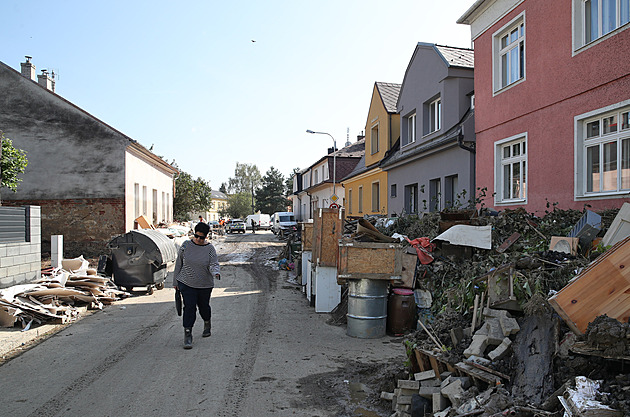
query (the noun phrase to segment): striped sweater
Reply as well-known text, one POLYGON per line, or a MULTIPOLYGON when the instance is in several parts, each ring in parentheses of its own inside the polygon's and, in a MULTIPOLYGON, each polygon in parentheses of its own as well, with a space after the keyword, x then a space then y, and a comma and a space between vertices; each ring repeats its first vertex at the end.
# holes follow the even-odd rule
POLYGON ((214 288, 214 276, 221 273, 216 252, 214 246, 210 243, 203 245, 197 245, 193 241, 189 240, 183 243, 178 252, 173 277, 173 283, 174 287, 179 281, 193 288, 214 288))

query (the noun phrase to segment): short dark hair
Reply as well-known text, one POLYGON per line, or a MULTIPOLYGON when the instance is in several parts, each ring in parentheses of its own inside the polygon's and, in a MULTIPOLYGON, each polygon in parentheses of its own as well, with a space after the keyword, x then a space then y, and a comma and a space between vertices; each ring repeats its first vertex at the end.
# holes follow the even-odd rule
POLYGON ((210 230, 210 226, 208 224, 200 222, 195 227, 195 232, 199 232, 207 236, 210 230))

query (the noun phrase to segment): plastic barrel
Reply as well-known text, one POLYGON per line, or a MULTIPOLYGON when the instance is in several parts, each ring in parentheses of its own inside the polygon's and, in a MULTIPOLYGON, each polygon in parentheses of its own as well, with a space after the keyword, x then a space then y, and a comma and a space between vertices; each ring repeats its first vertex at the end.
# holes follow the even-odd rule
POLYGON ((349 280, 347 324, 347 335, 352 337, 363 338, 379 338, 385 336, 386 332, 387 316, 387 309, 388 281, 384 280, 360 279, 349 280))
POLYGON ((394 289, 390 295, 388 303, 387 332, 393 335, 400 335, 415 329, 416 321, 416 306, 413 291, 409 290, 404 290, 394 289))

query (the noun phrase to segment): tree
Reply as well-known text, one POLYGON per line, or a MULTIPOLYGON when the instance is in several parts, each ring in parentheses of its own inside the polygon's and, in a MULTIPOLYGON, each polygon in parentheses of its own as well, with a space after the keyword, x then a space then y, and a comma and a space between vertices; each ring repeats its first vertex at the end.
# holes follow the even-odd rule
POLYGON ((227 216, 231 218, 245 218, 251 211, 251 195, 248 193, 236 193, 228 196, 228 206, 226 210, 227 216))
POLYGON ((246 164, 237 162, 235 170, 234 177, 229 178, 228 183, 228 191, 233 194, 246 194, 249 196, 251 203, 249 212, 252 213, 255 205, 254 198, 255 191, 260 188, 261 180, 260 172, 255 164, 246 164))
POLYGON ((262 180, 262 186, 256 193, 256 208, 263 213, 271 214, 278 211, 285 211, 289 202, 284 195, 285 189, 284 177, 277 169, 272 166, 266 173, 262 180))
POLYGON ((211 200, 211 188, 208 182, 200 177, 194 180, 191 175, 182 170, 175 183, 175 194, 173 200, 173 214, 175 219, 182 220, 188 220, 189 213, 193 211, 205 211, 210 208, 211 200))
POLYGON ((223 182, 220 187, 219 190, 220 192, 226 194, 226 196, 228 192, 227 191, 227 184, 224 182, 223 182))
POLYGON ((26 151, 20 149, 16 149, 13 145, 12 140, 4 137, 4 132, 0 131, 0 138, 2 142, 2 148, 0 162, 0 166, 1 186, 16 192, 17 190, 18 183, 22 181, 17 175, 24 173, 25 169, 28 164, 28 161, 26 157, 26 151))

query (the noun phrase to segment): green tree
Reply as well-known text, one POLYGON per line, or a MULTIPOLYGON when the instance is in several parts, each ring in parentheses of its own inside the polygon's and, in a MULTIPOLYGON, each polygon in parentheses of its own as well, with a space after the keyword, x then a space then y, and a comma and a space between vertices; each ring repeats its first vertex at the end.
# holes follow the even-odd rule
POLYGON ((256 209, 261 211, 263 213, 271 214, 278 211, 285 211, 289 202, 284 195, 285 189, 285 181, 284 177, 277 169, 272 166, 266 173, 262 180, 261 188, 256 193, 256 209))
POLYGON ((0 138, 2 142, 2 148, 0 162, 0 166, 1 186, 16 192, 18 185, 22 180, 17 175, 24 173, 25 169, 28 164, 28 161, 26 157, 26 151, 20 149, 16 149, 13 145, 12 140, 4 137, 4 132, 0 131, 0 138))
POLYGON ((234 218, 245 218, 251 211, 251 193, 236 193, 228 196, 228 202, 226 212, 227 217, 234 218))
POLYGON ((211 188, 208 182, 200 177, 193 180, 191 175, 182 170, 175 183, 175 194, 173 200, 173 214, 175 219, 182 220, 188 220, 189 213, 195 211, 205 211, 210 208, 211 200, 211 188))
POLYGON ((228 191, 227 193, 227 185, 224 181, 220 186, 219 191, 227 195, 228 191))
POLYGON ((234 177, 229 178, 228 183, 228 191, 232 194, 248 194, 250 201, 250 208, 249 213, 252 213, 255 205, 254 197, 256 190, 260 189, 261 181, 261 175, 256 165, 254 164, 246 164, 237 162, 235 170, 234 177))

